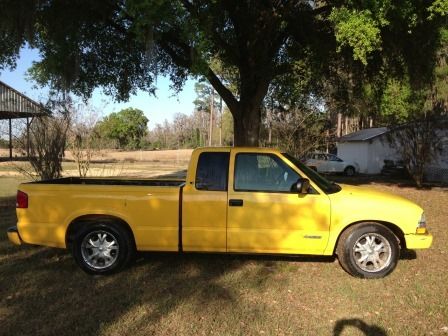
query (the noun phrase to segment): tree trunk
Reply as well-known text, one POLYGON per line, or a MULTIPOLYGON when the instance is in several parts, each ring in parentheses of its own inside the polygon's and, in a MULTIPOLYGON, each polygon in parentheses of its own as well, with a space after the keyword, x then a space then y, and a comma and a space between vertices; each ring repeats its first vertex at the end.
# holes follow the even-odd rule
POLYGON ((225 102, 229 109, 234 119, 234 146, 259 146, 259 140, 261 121, 261 108, 263 100, 266 95, 270 81, 272 77, 270 73, 261 73, 260 68, 270 68, 268 66, 248 67, 243 70, 240 68, 241 79, 240 77, 241 88, 239 101, 230 90, 225 87, 217 76, 210 69, 207 75, 208 80, 225 102))
POLYGON ((239 118, 234 116, 234 147, 248 146, 255 147, 259 146, 259 135, 261 120, 261 112, 260 108, 253 108, 255 109, 242 111, 239 118))

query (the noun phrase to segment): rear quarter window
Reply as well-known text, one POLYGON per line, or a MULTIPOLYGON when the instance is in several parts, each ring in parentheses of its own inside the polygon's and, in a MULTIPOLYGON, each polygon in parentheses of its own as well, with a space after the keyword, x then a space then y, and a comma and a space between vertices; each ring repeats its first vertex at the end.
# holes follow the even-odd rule
POLYGON ((229 161, 230 153, 226 152, 202 152, 199 157, 196 173, 195 184, 196 189, 200 190, 217 191, 227 191, 229 161))

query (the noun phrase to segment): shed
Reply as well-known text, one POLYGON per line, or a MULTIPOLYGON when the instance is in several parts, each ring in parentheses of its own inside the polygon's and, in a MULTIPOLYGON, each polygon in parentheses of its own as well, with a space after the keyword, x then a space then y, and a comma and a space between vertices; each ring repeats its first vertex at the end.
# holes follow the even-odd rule
MULTIPOLYGON (((401 160, 401 155, 388 143, 387 136, 390 131, 387 127, 381 127, 379 128, 373 128, 365 129, 340 137, 337 143, 337 150, 338 156, 344 160, 351 161, 358 163, 360 168, 360 173, 369 174, 380 174, 385 160, 392 160, 394 161, 401 160)), ((440 129, 437 134, 441 138, 442 146, 442 151, 434 161, 426 165, 425 172, 426 181, 448 182, 448 129, 440 129)))
POLYGON ((26 119, 27 137, 27 154, 29 158, 29 128, 33 118, 45 116, 49 114, 49 111, 43 107, 43 105, 38 103, 4 83, 0 81, 0 120, 9 120, 9 157, 12 161, 12 120, 22 118, 26 119))
POLYGON ((384 159, 393 160, 398 160, 399 157, 395 150, 387 143, 386 135, 390 130, 386 127, 382 127, 378 128, 374 128, 364 129, 341 137, 337 143, 337 148, 338 156, 344 160, 350 161, 358 163, 360 169, 360 173, 369 174, 379 174, 384 164, 384 159))

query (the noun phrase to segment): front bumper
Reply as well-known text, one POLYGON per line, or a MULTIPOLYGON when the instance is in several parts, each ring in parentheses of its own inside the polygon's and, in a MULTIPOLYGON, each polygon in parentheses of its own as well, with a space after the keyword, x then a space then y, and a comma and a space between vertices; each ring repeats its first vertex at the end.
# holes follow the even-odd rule
POLYGON ((409 249, 423 249, 428 248, 431 246, 433 239, 433 235, 428 232, 425 234, 411 234, 405 235, 406 244, 406 248, 409 249))
POLYGON ((20 245, 22 244, 22 240, 19 234, 18 230, 16 226, 15 226, 7 229, 7 233, 9 241, 14 244, 16 245, 20 245))

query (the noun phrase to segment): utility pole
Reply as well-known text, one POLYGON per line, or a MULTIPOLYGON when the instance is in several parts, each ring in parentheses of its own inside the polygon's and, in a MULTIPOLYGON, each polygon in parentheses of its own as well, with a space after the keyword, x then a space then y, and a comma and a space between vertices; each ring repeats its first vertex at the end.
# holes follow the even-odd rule
POLYGON ((210 109, 210 116, 209 133, 209 146, 212 146, 212 140, 213 126, 213 122, 214 104, 214 90, 212 87, 211 92, 210 109))

